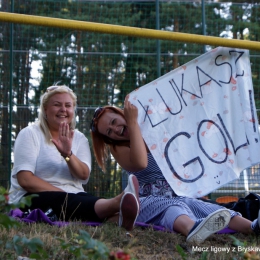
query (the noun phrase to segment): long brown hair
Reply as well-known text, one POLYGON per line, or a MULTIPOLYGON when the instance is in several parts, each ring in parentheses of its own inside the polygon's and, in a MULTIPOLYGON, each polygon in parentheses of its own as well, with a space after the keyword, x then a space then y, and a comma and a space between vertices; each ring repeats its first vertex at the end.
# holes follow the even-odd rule
POLYGON ((124 118, 125 118, 123 111, 123 110, 117 107, 111 106, 105 106, 98 116, 94 120, 95 127, 95 131, 91 131, 91 135, 94 153, 95 156, 98 164, 104 172, 106 171, 105 167, 105 163, 108 156, 109 148, 111 145, 116 150, 116 146, 130 146, 130 141, 120 141, 112 139, 100 133, 99 132, 97 128, 98 121, 101 116, 105 113, 109 111, 114 113, 119 114, 124 118))

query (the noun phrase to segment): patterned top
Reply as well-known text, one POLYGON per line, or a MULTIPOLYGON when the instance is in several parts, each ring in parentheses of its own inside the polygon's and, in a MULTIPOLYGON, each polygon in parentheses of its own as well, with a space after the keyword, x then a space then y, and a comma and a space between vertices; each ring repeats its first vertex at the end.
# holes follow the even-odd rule
POLYGON ((139 189, 139 196, 142 197, 146 197, 150 195, 159 196, 164 196, 170 198, 177 196, 172 189, 169 184, 166 180, 158 165, 154 159, 151 153, 148 153, 148 163, 147 167, 143 170, 136 172, 130 172, 128 171, 129 174, 134 174, 138 179, 140 188, 139 189))

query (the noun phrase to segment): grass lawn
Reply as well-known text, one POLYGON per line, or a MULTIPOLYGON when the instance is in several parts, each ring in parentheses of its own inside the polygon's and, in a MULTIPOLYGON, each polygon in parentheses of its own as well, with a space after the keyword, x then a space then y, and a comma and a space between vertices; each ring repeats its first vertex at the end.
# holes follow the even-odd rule
MULTIPOLYGON (((18 255, 10 248, 6 248, 6 242, 11 241, 15 236, 24 237, 29 239, 38 238, 43 242, 43 248, 48 254, 48 259, 58 259, 62 260, 81 259, 99 259, 102 257, 94 258, 86 258, 86 256, 76 257, 68 248, 78 248, 85 243, 81 240, 77 239, 76 236, 80 230, 86 231, 92 239, 102 242, 109 250, 115 252, 122 250, 130 255, 132 259, 152 260, 185 259, 211 259, 209 260, 218 259, 234 259, 260 259, 260 242, 254 235, 233 234, 234 239, 230 234, 214 234, 203 243, 199 245, 186 243, 186 238, 182 235, 151 230, 153 228, 144 228, 136 227, 133 231, 129 233, 111 223, 107 223, 101 226, 97 227, 86 226, 79 223, 73 224, 62 228, 41 223, 33 224, 26 224, 22 223, 20 227, 8 230, 2 229, 0 233, 0 241, 1 245, 0 258, 5 260, 12 259, 18 260, 18 255), (246 254, 245 250, 253 249, 259 252, 246 254)), ((31 254, 27 248, 23 248, 19 255, 27 258, 31 254)), ((111 257, 105 259, 117 259, 111 257)), ((119 258, 122 259, 130 259, 128 258, 119 258)))

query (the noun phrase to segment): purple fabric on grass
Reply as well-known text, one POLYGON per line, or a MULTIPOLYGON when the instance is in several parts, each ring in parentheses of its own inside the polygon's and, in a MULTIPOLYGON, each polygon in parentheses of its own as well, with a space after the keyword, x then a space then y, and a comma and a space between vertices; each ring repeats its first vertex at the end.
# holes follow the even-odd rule
MULTIPOLYGON (((60 221, 51 221, 49 218, 42 210, 38 209, 32 210, 28 215, 24 217, 24 213, 19 209, 15 209, 10 211, 9 216, 13 217, 21 221, 28 223, 34 223, 41 222, 52 225, 58 226, 60 227, 65 226, 71 223, 72 222, 60 221)), ((82 223, 91 226, 98 226, 102 224, 103 223, 97 222, 80 222, 82 223)))
MULTIPOLYGON (((24 217, 24 213, 19 209, 15 209, 10 211, 9 216, 13 217, 17 219, 26 223, 32 223, 41 222, 52 225, 58 226, 60 227, 65 226, 71 223, 71 222, 59 221, 52 221, 47 217, 45 213, 39 209, 32 210, 28 215, 24 217)), ((144 222, 137 222, 136 221, 135 226, 146 228, 152 228, 157 231, 161 231, 166 232, 166 229, 162 226, 158 226, 142 223, 144 222)), ((228 228, 226 228, 218 232, 220 234, 226 234, 235 233, 237 232, 228 228)), ((91 226, 98 226, 103 224, 100 222, 81 222, 79 223, 91 226)), ((73 222, 73 223, 77 223, 75 222, 73 222)))

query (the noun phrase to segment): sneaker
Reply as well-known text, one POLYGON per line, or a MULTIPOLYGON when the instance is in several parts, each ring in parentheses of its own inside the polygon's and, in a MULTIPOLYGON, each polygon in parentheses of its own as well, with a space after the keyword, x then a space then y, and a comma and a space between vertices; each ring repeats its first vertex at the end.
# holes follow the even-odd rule
POLYGON ((203 242, 206 238, 215 233, 221 230, 227 226, 229 224, 231 217, 229 210, 225 209, 219 209, 208 216, 196 226, 191 230, 186 240, 188 242, 194 242, 199 243, 203 242))
POLYGON ((119 221, 119 225, 120 227, 124 227, 127 231, 131 231, 133 228, 139 212, 139 203, 135 195, 132 193, 126 192, 122 197, 120 204, 119 221))
POLYGON ((126 193, 131 193, 135 195, 137 199, 139 206, 140 208, 139 197, 139 184, 138 180, 136 176, 132 174, 130 174, 128 180, 128 184, 124 191, 126 193))
POLYGON ((260 235, 260 211, 259 209, 258 218, 253 221, 252 224, 252 228, 255 234, 258 236, 260 235))

